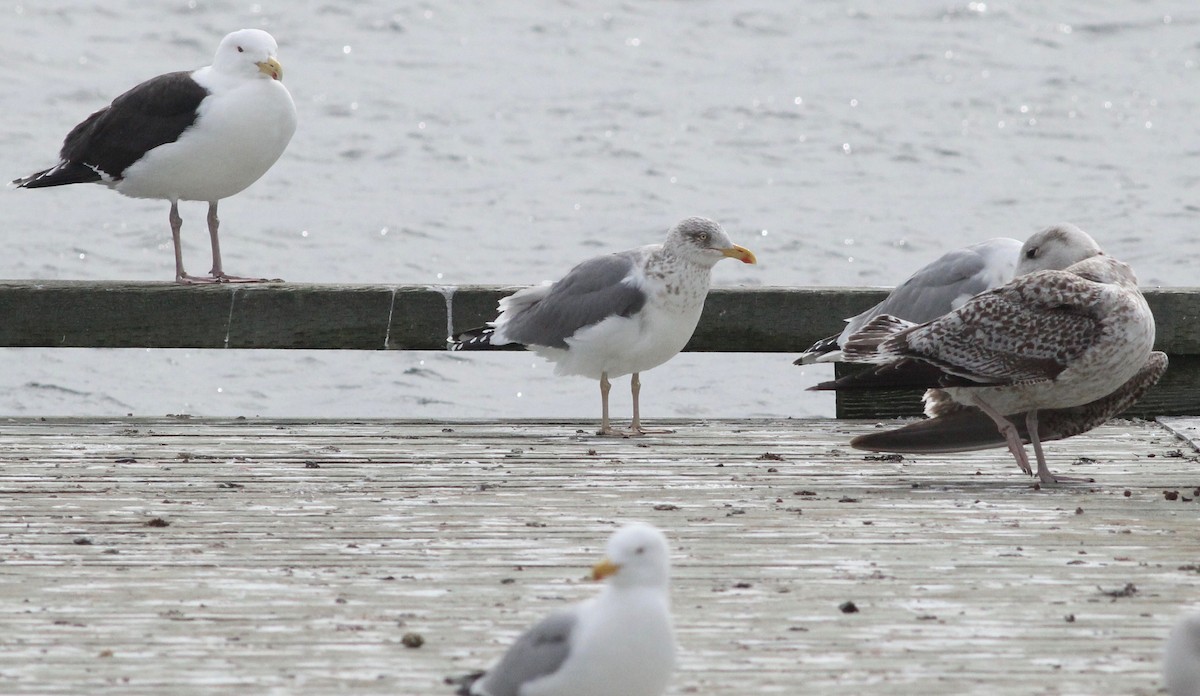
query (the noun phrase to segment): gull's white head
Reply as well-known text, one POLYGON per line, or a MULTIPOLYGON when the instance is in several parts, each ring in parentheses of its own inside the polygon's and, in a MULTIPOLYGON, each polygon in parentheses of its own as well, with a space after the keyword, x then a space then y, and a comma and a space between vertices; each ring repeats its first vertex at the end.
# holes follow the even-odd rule
POLYGON ((1163 676, 1164 684, 1171 696, 1200 696, 1200 612, 1182 616, 1176 623, 1169 634, 1164 651, 1163 676))
POLYGON ((278 47, 275 39, 267 32, 256 29, 244 29, 227 34, 219 45, 213 60, 213 69, 218 72, 249 77, 260 76, 265 79, 282 80, 283 70, 276 57, 278 47))
POLYGON ((727 234, 719 224, 712 220, 700 217, 690 217, 684 219, 672 227, 664 244, 686 259, 702 265, 711 266, 725 257, 735 258, 749 264, 756 264, 756 257, 749 250, 733 243, 727 234))
POLYGON ((611 536, 606 546, 606 558, 593 567, 593 579, 610 578, 609 583, 617 587, 666 587, 669 579, 669 545, 663 533, 650 524, 635 522, 622 527, 611 536))
POLYGON ((1045 228, 1029 237, 1021 249, 1015 274, 1015 277, 1042 270, 1062 270, 1078 262, 1104 253, 1092 237, 1078 227, 1069 223, 1062 223, 1045 228))

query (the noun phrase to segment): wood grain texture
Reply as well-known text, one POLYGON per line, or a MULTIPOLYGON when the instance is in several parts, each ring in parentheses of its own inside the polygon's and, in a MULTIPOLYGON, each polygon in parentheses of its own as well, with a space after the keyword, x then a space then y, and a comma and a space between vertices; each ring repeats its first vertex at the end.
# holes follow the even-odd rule
POLYGON ((674 434, 635 440, 595 439, 593 423, 127 419, 4 419, 0 426, 0 693, 146 694, 273 693, 443 694, 442 677, 489 665, 516 633, 548 611, 596 592, 583 578, 616 523, 636 517, 661 526, 673 542, 673 609, 683 650, 670 695, 742 696, 746 694, 1155 694, 1162 640, 1173 618, 1200 597, 1199 468, 1190 446, 1153 422, 1117 422, 1046 448, 1052 470, 1095 477, 1097 483, 1034 488, 1003 450, 896 460, 849 452, 844 443, 873 424, 831 421, 673 421, 674 434), (405 633, 420 634, 423 647, 403 647, 405 633), (838 611, 845 601, 855 602, 857 614, 838 611))

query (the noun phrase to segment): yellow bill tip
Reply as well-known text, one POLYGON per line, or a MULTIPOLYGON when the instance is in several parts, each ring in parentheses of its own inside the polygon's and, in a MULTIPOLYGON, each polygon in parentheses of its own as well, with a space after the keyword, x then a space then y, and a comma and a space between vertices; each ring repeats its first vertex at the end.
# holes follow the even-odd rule
POLYGON ((281 64, 276 58, 270 58, 266 61, 262 62, 256 64, 261 72, 271 77, 272 79, 282 81, 283 69, 281 64))
POLYGON ((737 259, 748 264, 757 264, 756 256, 748 249, 739 245, 734 245, 731 247, 721 250, 724 256, 737 259))
POLYGON ((620 570, 620 566, 614 563, 610 560, 606 558, 595 565, 592 570, 592 580, 601 580, 614 574, 620 570))

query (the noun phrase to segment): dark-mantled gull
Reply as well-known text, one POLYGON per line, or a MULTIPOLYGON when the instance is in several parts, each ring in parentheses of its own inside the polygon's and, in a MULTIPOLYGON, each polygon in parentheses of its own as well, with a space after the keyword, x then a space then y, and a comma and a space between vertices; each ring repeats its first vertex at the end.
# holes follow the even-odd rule
POLYGON ((1163 672, 1163 682, 1170 696, 1200 696, 1200 613, 1188 613, 1179 618, 1171 629, 1164 647, 1163 672))
POLYGON ((657 528, 645 523, 631 523, 617 530, 608 540, 606 558, 593 568, 593 579, 608 578, 600 594, 570 608, 553 613, 522 634, 495 666, 481 675, 471 675, 459 681, 459 696, 662 696, 675 666, 677 649, 671 620, 669 593, 669 549, 666 538, 657 528))
POLYGON ((11 182, 21 188, 43 188, 79 183, 101 183, 129 197, 169 200, 177 283, 252 282, 264 280, 231 276, 224 272, 218 238, 217 201, 238 193, 259 179, 280 157, 294 133, 297 122, 294 102, 282 82, 282 68, 276 57, 277 43, 265 30, 245 29, 228 34, 218 45, 212 65, 195 70, 162 74, 132 88, 73 128, 64 140, 58 165, 11 182), (209 202, 207 218, 213 263, 209 276, 191 276, 184 271, 180 238, 182 222, 177 208, 180 199, 209 202))
POLYGON ((1102 253, 1100 247, 1086 232, 1069 223, 1059 223, 1036 232, 1023 243, 1015 239, 999 237, 949 252, 923 267, 898 286, 879 304, 847 320, 847 325, 841 333, 819 340, 793 362, 798 365, 842 361, 841 349, 848 338, 876 316, 886 314, 916 323, 929 321, 956 309, 977 294, 1005 284, 1015 277, 1040 270, 1060 270, 1089 257, 1102 253))
POLYGON ((1111 396, 1148 367, 1155 334, 1154 320, 1129 265, 1100 254, 1059 271, 1041 271, 1019 277, 999 288, 983 293, 952 312, 920 326, 882 314, 849 339, 844 349, 846 361, 878 364, 877 368, 817 385, 816 389, 925 388, 925 413, 933 419, 970 407, 978 408, 993 421, 1023 472, 1033 473, 1018 430, 1008 418, 1023 413, 1027 433, 1037 456, 1039 480, 1048 483, 1057 481, 1046 465, 1038 428, 1038 411, 1075 408, 1111 396))
POLYGON ((690 216, 671 228, 664 243, 596 257, 579 264, 557 282, 524 289, 499 301, 499 317, 487 326, 463 332, 451 346, 453 350, 497 349, 513 344, 524 346, 556 364, 555 374, 581 375, 599 380, 602 400, 601 435, 637 435, 649 432, 641 427, 639 407, 640 373, 662 364, 680 352, 696 329, 709 288, 712 266, 727 256, 750 264, 757 263, 753 252, 734 244, 720 225, 709 219, 690 216), (631 373, 633 421, 628 432, 611 427, 608 404, 611 378, 631 373))

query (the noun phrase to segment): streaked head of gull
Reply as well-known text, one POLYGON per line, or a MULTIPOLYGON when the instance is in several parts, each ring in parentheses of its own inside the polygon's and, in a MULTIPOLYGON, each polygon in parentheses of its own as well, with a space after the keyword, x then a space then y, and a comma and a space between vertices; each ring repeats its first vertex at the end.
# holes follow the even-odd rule
POLYGON ((1015 277, 1041 270, 1063 270, 1077 262, 1105 253, 1092 237, 1078 227, 1069 223, 1060 223, 1041 230, 1030 237, 1021 248, 1015 277))
POLYGON ((670 229, 664 247, 692 262, 709 267, 726 257, 737 259, 748 264, 756 264, 756 257, 749 250, 733 243, 728 235, 718 223, 710 219, 699 217, 690 217, 684 219, 670 229))
POLYGON ((669 548, 665 536, 656 528, 646 523, 636 522, 622 527, 611 536, 606 546, 606 558, 593 567, 593 579, 612 578, 608 581, 615 587, 665 587, 669 579, 669 548))

